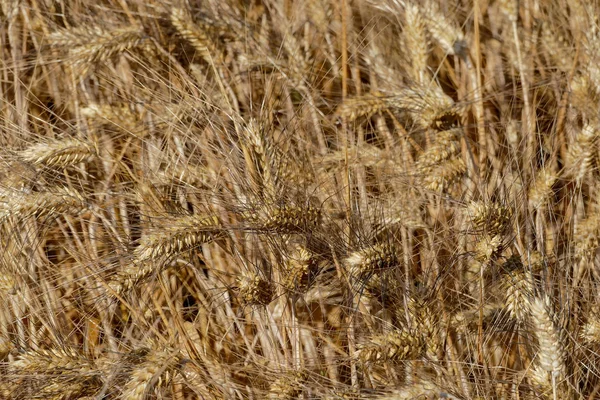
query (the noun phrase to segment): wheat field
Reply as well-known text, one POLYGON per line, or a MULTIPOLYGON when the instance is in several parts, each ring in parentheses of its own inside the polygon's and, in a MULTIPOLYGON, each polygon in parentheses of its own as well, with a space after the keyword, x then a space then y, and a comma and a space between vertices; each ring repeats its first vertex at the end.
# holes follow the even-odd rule
POLYGON ((600 4, 594 0, 188 0, 1 0, 0 17, 0 399, 600 399, 600 4))

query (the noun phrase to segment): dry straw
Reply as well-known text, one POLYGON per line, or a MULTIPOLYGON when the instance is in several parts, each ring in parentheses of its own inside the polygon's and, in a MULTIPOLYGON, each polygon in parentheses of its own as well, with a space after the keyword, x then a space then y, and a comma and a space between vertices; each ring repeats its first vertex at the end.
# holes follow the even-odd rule
POLYGON ((360 0, 88 1, 66 2, 15 0, 0 2, 0 99, 0 397, 10 399, 198 399, 325 398, 592 399, 599 394, 598 326, 600 221, 596 199, 599 187, 598 116, 600 97, 599 4, 579 0, 524 1, 360 0))

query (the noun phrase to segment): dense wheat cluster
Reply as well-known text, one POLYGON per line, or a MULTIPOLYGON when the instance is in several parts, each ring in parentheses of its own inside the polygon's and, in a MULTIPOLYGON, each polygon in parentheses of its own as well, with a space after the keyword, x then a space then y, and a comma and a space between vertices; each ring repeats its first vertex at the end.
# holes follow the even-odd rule
POLYGON ((0 14, 0 399, 600 399, 600 49, 600 6, 594 1, 566 0, 188 0, 2 0, 0 14))

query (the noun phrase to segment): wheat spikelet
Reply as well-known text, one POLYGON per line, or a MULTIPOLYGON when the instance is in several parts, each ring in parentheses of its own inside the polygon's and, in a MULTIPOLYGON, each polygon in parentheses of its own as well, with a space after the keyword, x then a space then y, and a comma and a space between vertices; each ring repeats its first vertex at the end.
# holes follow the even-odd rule
POLYGON ((14 348, 14 346, 12 342, 6 338, 0 336, 0 361, 4 361, 6 357, 14 348))
POLYGON ((208 243, 220 237, 225 233, 219 220, 215 217, 206 217, 195 215, 182 217, 167 219, 160 222, 160 229, 143 237, 135 251, 135 255, 137 260, 142 262, 163 257, 167 257, 196 248, 202 244, 208 243))
POLYGON ((160 264, 153 263, 149 261, 144 262, 132 262, 122 269, 108 281, 109 288, 117 294, 120 295, 132 289, 136 284, 145 279, 162 270, 164 267, 160 264))
POLYGON ((11 293, 9 294, 14 294, 17 283, 17 277, 12 273, 4 269, 0 275, 0 293, 6 294, 11 293))
POLYGON ((420 334, 416 332, 407 330, 395 330, 386 334, 374 336, 369 338, 368 342, 360 345, 354 356, 365 362, 413 359, 420 357, 425 349, 425 345, 420 334))
POLYGON ((571 67, 571 61, 568 56, 570 48, 571 47, 565 38, 564 33, 555 27, 551 27, 544 23, 542 30, 541 42, 550 61, 552 66, 556 66, 561 70, 567 72, 571 67))
POLYGON ((455 159, 446 160, 434 166, 421 169, 420 173, 422 174, 421 182, 426 189, 436 192, 445 192, 451 188, 453 184, 459 181, 461 177, 465 174, 467 168, 465 162, 460 158, 453 158, 455 159))
POLYGON ((82 377, 79 382, 72 379, 57 379, 53 382, 44 385, 34 398, 47 399, 52 399, 56 400, 76 398, 79 399, 94 399, 94 396, 86 396, 87 394, 91 394, 97 391, 100 386, 98 380, 82 377))
POLYGON ((419 11, 418 7, 412 4, 407 4, 404 10, 405 27, 404 32, 404 42, 409 60, 411 65, 410 72, 411 76, 418 84, 422 85, 426 83, 427 71, 428 46, 429 44, 426 36, 425 25, 419 11))
POLYGON ((399 390, 396 390, 390 394, 376 397, 377 400, 402 400, 425 399, 443 399, 458 400, 463 398, 450 394, 456 390, 446 390, 437 385, 431 380, 420 378, 411 384, 399 390))
POLYGON ((592 211, 587 217, 579 221, 575 226, 573 238, 576 251, 576 255, 581 256, 591 255, 600 245, 600 220, 598 212, 592 211))
POLYGON ((74 350, 67 347, 57 348, 33 350, 24 353, 20 355, 11 363, 11 367, 24 373, 32 373, 59 374, 66 371, 74 371, 83 374, 94 370, 93 365, 86 357, 74 350))
POLYGON ((503 276, 502 287, 505 291, 505 305, 511 316, 516 319, 519 323, 524 323, 526 322, 530 312, 529 302, 534 293, 533 279, 530 272, 522 269, 515 270, 517 271, 507 273, 503 276))
POLYGON ((284 34, 282 45, 288 54, 288 61, 286 70, 288 73, 288 77, 293 85, 298 89, 306 87, 305 82, 307 74, 309 70, 308 64, 296 39, 291 33, 284 34))
POLYGON ((385 99, 388 107, 407 111, 415 122, 423 128, 427 129, 432 128, 438 130, 442 130, 454 124, 457 118, 453 108, 455 104, 451 97, 445 94, 441 88, 437 85, 423 86, 415 86, 403 89, 389 97, 385 99))
POLYGON ((171 22, 181 37, 189 42, 204 60, 210 64, 221 64, 223 61, 223 56, 204 28, 194 22, 188 12, 184 9, 175 7, 171 12, 170 18, 171 22))
POLYGON ((328 26, 330 23, 333 12, 332 8, 328 1, 322 0, 308 0, 303 4, 305 5, 307 17, 308 17, 317 30, 323 34, 326 34, 328 26))
POLYGON ((589 29, 585 31, 584 39, 584 51, 588 59, 588 61, 585 66, 588 78, 591 85, 597 94, 600 94, 600 68, 598 62, 600 59, 600 55, 597 50, 600 37, 597 29, 589 29))
POLYGON ((365 284, 366 293, 377 299, 383 303, 396 300, 395 298, 404 288, 404 283, 396 276, 396 271, 392 269, 393 270, 386 270, 369 277, 365 284))
POLYGON ((350 98, 346 99, 338 108, 336 111, 336 116, 340 118, 345 118, 349 121, 354 121, 362 117, 369 117, 379 112, 383 111, 388 107, 388 103, 386 99, 380 96, 374 95, 366 95, 360 97, 350 98))
POLYGON ((239 297, 243 304, 248 305, 255 305, 266 306, 272 301, 275 294, 274 288, 271 282, 258 275, 256 275, 250 278, 241 278, 239 286, 239 297))
POLYGON ((67 167, 85 161, 95 154, 93 145, 77 139, 69 138, 70 139, 56 140, 49 142, 44 142, 33 145, 20 153, 21 159, 28 163, 38 166, 53 167, 67 167))
POLYGON ((382 216, 380 221, 376 226, 377 230, 385 230, 385 228, 398 224, 414 229, 423 228, 424 224, 421 210, 420 209, 420 200, 411 190, 404 193, 401 193, 396 202, 388 207, 386 215, 382 216))
POLYGON ((557 175, 547 170, 542 170, 538 175, 532 187, 530 187, 528 196, 530 208, 536 209, 546 204, 553 194, 552 187, 557 180, 558 179, 557 175))
POLYGON ((22 191, 29 192, 33 186, 37 178, 37 171, 33 165, 18 160, 16 161, 8 162, 0 166, 0 199, 6 196, 9 196, 9 193, 15 191, 22 191))
POLYGON ((115 55, 139 46, 146 37, 140 26, 119 27, 108 30, 100 26, 96 25, 92 26, 79 27, 53 32, 48 38, 49 43, 53 46, 67 48, 70 58, 69 62, 74 66, 83 68, 84 73, 95 63, 103 62, 115 55))
POLYGON ((420 10, 423 15, 423 19, 428 30, 432 37, 446 54, 464 56, 466 51, 466 43, 463 32, 457 27, 455 23, 444 15, 441 11, 437 2, 430 0, 421 2, 420 10))
POLYGON ((290 400, 299 398, 303 391, 303 386, 308 378, 308 373, 305 371, 294 371, 294 372, 285 374, 274 381, 270 386, 268 398, 275 400, 290 400))
POLYGON ((0 221, 12 216, 21 218, 32 217, 40 218, 65 213, 77 213, 87 208, 87 206, 82 196, 78 193, 70 189, 63 188, 50 192, 14 193, 0 199, 0 221))
POLYGON ((467 208, 467 214, 471 223, 476 230, 483 231, 493 236, 504 233, 509 228, 512 218, 512 210, 503 205, 495 203, 471 202, 467 208))
POLYGON ((553 377, 558 378, 565 372, 565 356, 560 331, 554 319, 549 300, 547 297, 536 297, 530 301, 532 327, 539 343, 539 350, 537 359, 540 367, 545 371, 551 373, 553 377))
POLYGON ((295 233, 305 233, 310 232, 320 225, 321 221, 321 210, 310 205, 298 205, 287 204, 283 205, 268 205, 260 209, 255 212, 247 213, 243 216, 251 223, 252 228, 262 232, 295 233))
POLYGON ((129 400, 146 399, 154 388, 163 384, 179 366, 181 360, 181 356, 177 350, 166 346, 150 350, 146 356, 144 361, 133 370, 130 377, 123 390, 122 398, 129 400))
POLYGON ((587 322, 583 327, 580 335, 582 339, 589 343, 600 343, 600 320, 596 315, 592 315, 587 322))
POLYGON ((518 11, 519 11, 518 7, 519 5, 518 0, 501 0, 497 1, 500 12, 505 15, 508 20, 515 23, 518 19, 518 11))
POLYGON ((286 290, 292 293, 301 293, 306 291, 312 284, 318 272, 319 266, 318 260, 303 246, 298 246, 286 260, 282 273, 282 279, 281 286, 286 290))
POLYGON ((279 191, 280 179, 279 170, 281 166, 281 156, 273 145, 266 133, 266 127, 260 125, 256 119, 251 119, 246 125, 244 131, 245 135, 242 139, 242 147, 247 168, 256 189, 260 192, 264 192, 268 199, 275 199, 279 191))
POLYGON ((93 103, 81 109, 81 114, 102 123, 109 123, 123 131, 141 138, 146 137, 147 131, 138 113, 132 111, 128 105, 124 104, 95 104, 93 103))
POLYGON ((470 332, 477 331, 480 317, 480 311, 483 318, 483 322, 486 323, 490 321, 495 321, 499 315, 501 315, 504 305, 499 303, 485 303, 482 308, 476 307, 467 309, 454 314, 449 321, 449 325, 454 329, 461 332, 470 332))
POLYGON ((418 168, 424 170, 435 166, 442 162, 455 157, 460 154, 460 144, 458 140, 458 136, 460 130, 455 129, 453 130, 448 130, 440 132, 435 136, 435 142, 424 151, 419 157, 417 163, 418 168))
POLYGON ((482 264, 486 263, 498 255, 499 250, 501 249, 502 243, 502 238, 497 235, 492 236, 488 235, 482 235, 478 240, 475 246, 474 251, 474 256, 477 261, 482 264))
POLYGON ((345 261, 348 270, 353 277, 360 279, 368 278, 374 274, 394 267, 398 265, 399 261, 397 250, 395 247, 387 243, 380 243, 362 249, 349 254, 345 261))
POLYGON ((542 390, 544 394, 544 398, 549 398, 552 392, 552 383, 548 376, 548 372, 544 370, 541 366, 537 365, 528 370, 528 374, 527 375, 533 384, 537 386, 542 390))
POLYGON ((590 169, 594 161, 595 149, 595 144, 598 138, 598 131, 593 124, 586 124, 576 136, 573 143, 569 149, 569 162, 568 169, 572 177, 579 181, 583 178, 590 169))
MULTIPOLYGON (((437 360, 442 344, 440 340, 440 325, 432 303, 416 296, 409 298, 408 309, 411 320, 411 324, 414 324, 414 331, 420 334, 425 345, 425 355, 431 360, 437 360)), ((400 309, 395 312, 399 313, 400 309)))

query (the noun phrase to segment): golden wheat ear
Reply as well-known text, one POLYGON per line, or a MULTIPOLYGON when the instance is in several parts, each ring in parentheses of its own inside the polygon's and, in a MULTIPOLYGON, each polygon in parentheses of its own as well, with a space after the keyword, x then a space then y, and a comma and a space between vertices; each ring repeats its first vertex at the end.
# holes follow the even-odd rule
POLYGON ((47 39, 52 48, 58 48, 64 50, 67 54, 66 62, 71 66, 78 70, 82 75, 86 75, 95 66, 100 63, 105 63, 114 56, 135 48, 140 46, 147 37, 141 26, 113 27, 113 29, 107 29, 99 25, 75 27, 56 31, 50 34, 47 39))
POLYGON ((344 261, 351 276, 358 279, 370 277, 371 275, 399 265, 398 251, 395 246, 387 243, 367 247, 349 254, 344 261))
POLYGON ((176 218, 170 218, 160 221, 160 227, 153 233, 142 238, 139 245, 134 252, 137 260, 142 261, 154 260, 162 258, 168 258, 179 253, 187 251, 204 244, 209 243, 218 238, 224 236, 224 229, 217 217, 206 217, 193 215, 176 218))
POLYGON ((142 400, 149 397, 156 387, 164 386, 167 383, 165 378, 172 374, 180 368, 182 357, 178 350, 167 346, 152 348, 145 357, 144 361, 133 370, 128 381, 123 388, 122 398, 130 400, 142 400))
POLYGON ((56 167, 63 168, 83 162, 95 155, 95 145, 78 139, 69 138, 71 139, 64 139, 38 143, 22 151, 19 155, 22 160, 38 167, 56 167))
POLYGON ((182 8, 176 7, 172 9, 170 17, 171 22, 181 37, 189 42, 204 60, 210 65, 222 63, 223 57, 221 53, 207 31, 199 24, 195 23, 188 11, 182 8))
POLYGON ((548 373, 550 373, 553 381, 562 378, 566 370, 565 363, 565 352, 564 339, 560 328, 557 324, 551 306, 549 297, 537 297, 530 300, 531 318, 531 324, 539 344, 539 350, 537 356, 537 361, 540 368, 548 373))
POLYGON ((275 380, 271 385, 269 391, 268 398, 274 400, 290 400, 299 398, 304 390, 304 386, 309 376, 307 371, 300 370, 284 374, 275 380))
POLYGON ((405 330, 395 330, 387 334, 379 335, 369 338, 367 342, 358 346, 355 356, 364 362, 382 362, 392 360, 407 360, 416 359, 422 356, 425 351, 425 343, 421 334, 415 331, 405 330))
POLYGON ((76 214, 88 209, 88 204, 81 194, 69 188, 59 188, 51 191, 24 193, 16 193, 3 199, 0 203, 0 221, 10 217, 28 218, 29 217, 39 218, 55 216, 61 214, 76 214))
POLYGON ((238 287, 239 291, 238 297, 244 305, 254 305, 265 306, 269 304, 273 301, 275 294, 275 288, 272 282, 264 278, 258 274, 248 278, 240 278, 238 287))

